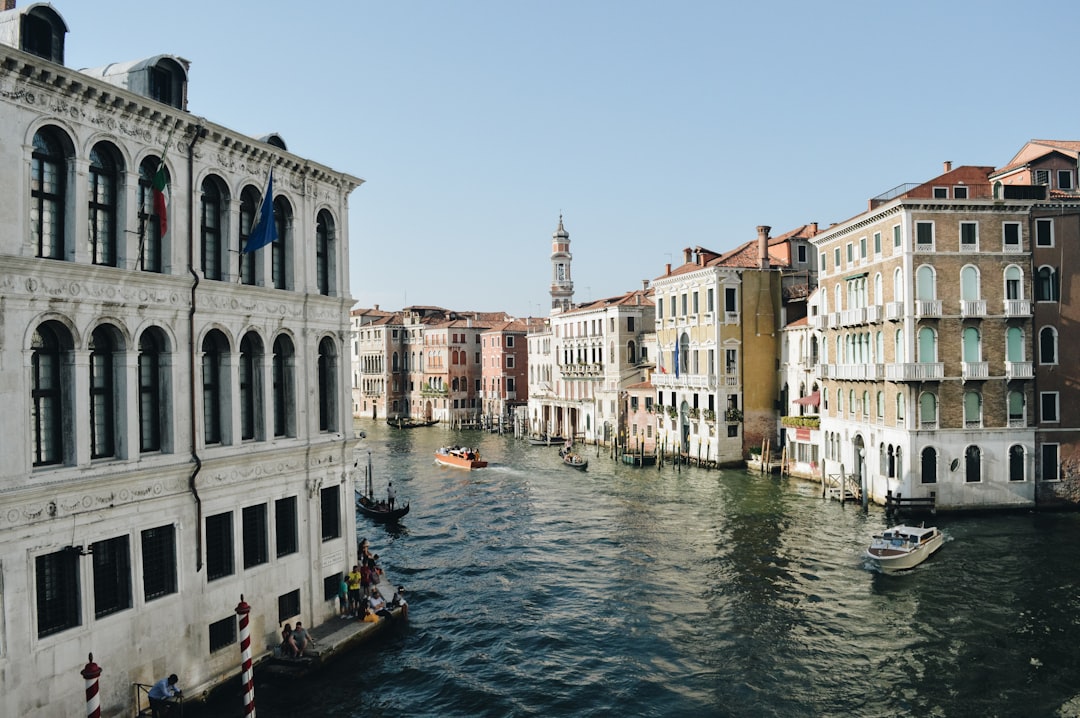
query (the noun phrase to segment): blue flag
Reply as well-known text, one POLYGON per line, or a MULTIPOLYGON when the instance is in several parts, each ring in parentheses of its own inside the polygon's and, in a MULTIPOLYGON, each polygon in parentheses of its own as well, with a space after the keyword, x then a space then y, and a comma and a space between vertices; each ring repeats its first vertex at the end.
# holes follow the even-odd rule
POLYGON ((244 253, 252 252, 276 240, 277 236, 276 224, 274 220, 273 203, 273 178, 271 169, 268 175, 267 187, 261 203, 253 220, 251 232, 243 249, 244 253))
POLYGON ((674 353, 674 361, 673 359, 675 377, 678 378, 679 376, 679 366, 680 362, 679 351, 679 342, 677 337, 675 344, 674 353))

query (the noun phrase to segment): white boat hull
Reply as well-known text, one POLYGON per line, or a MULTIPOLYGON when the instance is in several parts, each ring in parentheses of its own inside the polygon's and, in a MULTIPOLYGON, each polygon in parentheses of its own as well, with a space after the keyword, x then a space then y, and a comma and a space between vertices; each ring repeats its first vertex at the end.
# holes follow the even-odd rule
POLYGON ((934 534, 915 546, 909 547, 895 547, 892 542, 886 539, 877 538, 865 552, 865 556, 877 567, 886 572, 903 570, 912 568, 920 564, 940 549, 944 541, 944 535, 935 530, 934 534))

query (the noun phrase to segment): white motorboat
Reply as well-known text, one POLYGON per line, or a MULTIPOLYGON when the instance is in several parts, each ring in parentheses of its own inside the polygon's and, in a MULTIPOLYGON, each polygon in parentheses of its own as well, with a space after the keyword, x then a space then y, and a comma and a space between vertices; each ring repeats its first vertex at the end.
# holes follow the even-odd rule
POLYGON ((899 525, 888 529, 880 535, 875 535, 871 544, 864 554, 883 571, 903 570, 915 567, 941 548, 944 538, 942 533, 935 527, 899 525))

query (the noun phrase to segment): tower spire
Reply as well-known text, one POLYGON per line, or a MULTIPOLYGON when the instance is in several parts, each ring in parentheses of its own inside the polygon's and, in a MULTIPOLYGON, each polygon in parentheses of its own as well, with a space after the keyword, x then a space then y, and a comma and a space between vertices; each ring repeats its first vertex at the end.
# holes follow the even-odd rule
POLYGON ((570 308, 573 298, 573 283, 571 277, 571 259, 569 234, 564 227, 562 214, 560 212, 558 226, 552 237, 552 280, 550 290, 552 310, 564 311, 570 308))

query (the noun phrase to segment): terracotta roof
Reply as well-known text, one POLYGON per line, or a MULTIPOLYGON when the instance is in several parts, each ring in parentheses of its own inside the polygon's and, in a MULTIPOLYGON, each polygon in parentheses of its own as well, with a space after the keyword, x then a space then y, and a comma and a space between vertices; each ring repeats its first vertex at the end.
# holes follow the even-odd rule
POLYGON ((575 305, 569 310, 563 313, 564 316, 570 314, 613 306, 654 306, 651 290, 638 289, 624 294, 575 305), (636 298, 640 296, 640 302, 636 298))
POLYGON ((649 381, 644 381, 627 386, 625 390, 653 390, 653 384, 649 381))
POLYGON ((787 324, 784 328, 793 328, 804 327, 809 325, 808 318, 804 316, 798 319, 792 321, 787 324))

